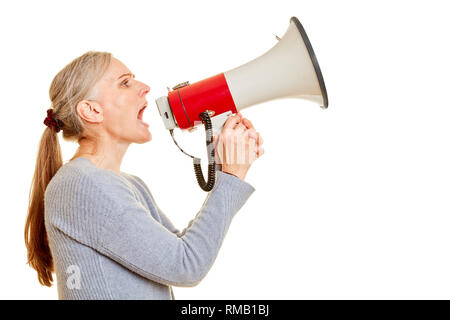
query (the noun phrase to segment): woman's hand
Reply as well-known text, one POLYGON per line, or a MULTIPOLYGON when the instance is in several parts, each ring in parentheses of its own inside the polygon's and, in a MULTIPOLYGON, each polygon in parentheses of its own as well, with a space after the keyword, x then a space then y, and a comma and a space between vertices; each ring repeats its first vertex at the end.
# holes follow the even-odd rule
POLYGON ((261 136, 255 129, 252 123, 248 119, 241 117, 243 116, 239 113, 228 118, 219 137, 212 137, 215 144, 215 153, 216 163, 222 165, 222 171, 228 173, 232 174, 244 180, 247 173, 252 163, 264 153, 262 146, 263 141, 261 136))

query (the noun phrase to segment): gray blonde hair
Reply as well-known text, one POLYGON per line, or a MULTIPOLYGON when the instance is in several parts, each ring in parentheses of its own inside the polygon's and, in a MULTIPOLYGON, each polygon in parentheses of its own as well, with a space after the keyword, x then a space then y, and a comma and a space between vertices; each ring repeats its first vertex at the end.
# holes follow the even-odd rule
POLYGON ((51 84, 49 92, 53 110, 54 118, 63 122, 63 138, 66 140, 78 140, 83 132, 83 127, 82 122, 77 114, 76 107, 78 103, 83 100, 94 100, 97 94, 95 85, 103 75, 111 60, 112 54, 105 52, 90 51, 75 59, 60 71, 54 78, 51 84))
MULTIPOLYGON (((53 281, 52 273, 54 269, 53 262, 47 239, 44 220, 44 197, 46 188, 52 178, 63 164, 61 151, 56 129, 47 126, 42 135, 38 151, 34 174, 31 184, 27 216, 24 235, 27 252, 28 264, 37 271, 38 279, 41 284, 50 287, 53 281)), ((96 92, 96 85, 105 72, 111 61, 112 55, 106 52, 89 51, 71 62, 60 71, 54 78, 50 87, 49 93, 53 111, 53 118, 62 122, 62 132, 64 140, 73 141, 79 141, 84 131, 83 124, 77 113, 76 106, 81 100, 95 100, 96 92)))

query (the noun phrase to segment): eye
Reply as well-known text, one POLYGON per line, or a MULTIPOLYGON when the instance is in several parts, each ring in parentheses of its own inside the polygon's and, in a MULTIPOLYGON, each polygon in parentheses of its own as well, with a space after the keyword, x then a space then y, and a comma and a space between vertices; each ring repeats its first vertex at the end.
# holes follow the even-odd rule
POLYGON ((121 83, 121 86, 128 87, 129 87, 128 82, 129 84, 129 79, 127 79, 121 83))

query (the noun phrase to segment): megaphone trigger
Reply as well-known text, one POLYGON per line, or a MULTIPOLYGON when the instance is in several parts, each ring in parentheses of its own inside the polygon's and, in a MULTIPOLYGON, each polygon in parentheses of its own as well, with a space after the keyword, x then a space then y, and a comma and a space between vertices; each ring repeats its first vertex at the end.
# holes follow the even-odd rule
POLYGON ((213 117, 211 119, 213 135, 214 136, 220 135, 221 132, 225 123, 229 117, 233 114, 231 111, 228 111, 213 117))

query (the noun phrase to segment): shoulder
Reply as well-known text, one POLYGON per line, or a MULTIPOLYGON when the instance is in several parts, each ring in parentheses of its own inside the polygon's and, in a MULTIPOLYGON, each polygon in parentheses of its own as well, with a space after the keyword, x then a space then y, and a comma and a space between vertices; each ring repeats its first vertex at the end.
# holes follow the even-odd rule
POLYGON ((89 160, 82 158, 78 158, 67 163, 62 166, 51 180, 47 188, 50 191, 60 190, 66 188, 85 188, 102 186, 105 187, 112 185, 121 184, 121 178, 113 172, 109 170, 100 169, 94 166, 89 160))
POLYGON ((140 192, 145 197, 149 197, 153 202, 154 200, 153 196, 149 188, 145 182, 139 177, 138 176, 127 173, 121 172, 122 176, 140 192))
POLYGON ((142 189, 146 191, 149 191, 149 189, 145 182, 139 177, 135 175, 123 172, 121 172, 121 174, 125 179, 136 187, 140 189, 142 189))
POLYGON ((112 171, 98 168, 86 159, 77 159, 63 165, 52 179, 46 189, 44 201, 46 226, 50 228, 56 228, 83 243, 93 243, 102 234, 104 227, 128 208, 136 206, 136 197, 129 182, 123 177, 112 171))
POLYGON ((98 208, 101 206, 103 210, 112 206, 116 208, 121 206, 121 203, 128 198, 133 197, 133 195, 129 185, 125 179, 112 171, 95 167, 88 159, 79 158, 71 161, 62 166, 51 180, 46 189, 45 196, 45 205, 50 207, 53 203, 71 207, 86 208, 87 204, 91 208, 98 208))

